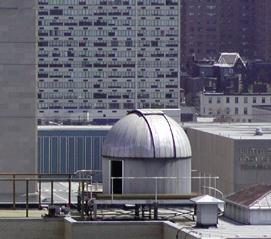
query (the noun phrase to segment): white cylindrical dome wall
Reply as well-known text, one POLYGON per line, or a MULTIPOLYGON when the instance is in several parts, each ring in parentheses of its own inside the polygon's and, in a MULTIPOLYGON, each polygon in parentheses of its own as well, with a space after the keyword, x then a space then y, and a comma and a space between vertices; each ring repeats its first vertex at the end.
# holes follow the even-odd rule
POLYGON ((114 192, 126 194, 139 193, 150 194, 154 194, 156 190, 156 179, 146 179, 152 177, 176 177, 179 179, 157 179, 157 192, 161 194, 187 194, 191 193, 191 149, 189 141, 185 133, 179 124, 159 111, 135 110, 123 118, 114 125, 108 134, 103 146, 103 159, 102 163, 103 173, 103 183, 104 193, 110 193, 112 185, 111 177, 145 177, 145 179, 128 179, 116 180, 112 187, 120 188, 114 192))

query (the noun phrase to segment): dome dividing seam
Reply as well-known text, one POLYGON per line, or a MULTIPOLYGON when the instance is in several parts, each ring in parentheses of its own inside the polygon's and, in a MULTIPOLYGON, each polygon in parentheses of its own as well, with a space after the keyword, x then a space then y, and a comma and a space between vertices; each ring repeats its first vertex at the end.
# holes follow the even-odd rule
POLYGON ((176 146, 174 136, 172 130, 172 128, 168 120, 165 116, 164 114, 163 116, 167 122, 169 126, 172 138, 173 144, 174 157, 176 158, 177 154, 176 156, 176 146))
POLYGON ((142 116, 145 121, 148 127, 149 132, 150 132, 152 144, 153 146, 153 158, 155 158, 156 152, 155 154, 156 150, 155 152, 155 146, 153 134, 149 123, 147 119, 144 114, 141 114, 141 118, 142 116))

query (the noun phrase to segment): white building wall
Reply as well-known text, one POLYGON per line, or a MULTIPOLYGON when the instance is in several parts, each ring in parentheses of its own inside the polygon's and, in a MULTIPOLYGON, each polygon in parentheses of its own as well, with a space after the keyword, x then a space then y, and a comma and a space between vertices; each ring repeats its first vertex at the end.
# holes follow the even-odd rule
POLYGON ((271 223, 271 209, 256 209, 254 210, 250 210, 250 224, 255 225, 270 225, 271 223))
POLYGON ((240 223, 246 224, 257 225, 270 225, 271 221, 271 209, 266 208, 250 209, 230 202, 226 202, 225 213, 224 211, 225 216, 231 219, 240 223))
MULTIPOLYGON (((157 189, 157 193, 160 194, 166 193, 171 194, 191 194, 191 159, 150 159, 128 159, 122 159, 123 165, 123 177, 134 177, 138 179, 123 179, 123 193, 125 194, 136 193, 151 194, 155 195, 157 189), (156 187, 156 181, 154 178, 150 179, 146 179, 146 177, 166 177, 169 179, 157 179, 157 188, 156 187), (176 177, 176 179, 171 178, 169 177, 176 177)), ((111 168, 110 163, 110 159, 103 157, 102 162, 102 173, 103 181, 104 193, 109 193, 111 186, 111 168)), ((121 159, 113 158, 111 160, 121 160, 121 159)))
POLYGON ((253 112, 252 107, 257 105, 271 105, 271 94, 255 94, 233 95, 228 95, 217 93, 202 93, 200 97, 200 112, 201 116, 205 116, 214 117, 221 120, 239 122, 253 122, 253 112))

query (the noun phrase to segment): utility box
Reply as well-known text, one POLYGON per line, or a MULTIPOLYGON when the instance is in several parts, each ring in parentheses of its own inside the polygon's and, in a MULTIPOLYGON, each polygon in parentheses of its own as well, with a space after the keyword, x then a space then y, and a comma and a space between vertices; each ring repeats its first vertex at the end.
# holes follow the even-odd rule
POLYGON ((218 205, 220 204, 224 204, 224 202, 208 195, 203 195, 198 197, 190 199, 195 203, 196 209, 196 221, 197 227, 202 227, 217 226, 218 222, 218 205))

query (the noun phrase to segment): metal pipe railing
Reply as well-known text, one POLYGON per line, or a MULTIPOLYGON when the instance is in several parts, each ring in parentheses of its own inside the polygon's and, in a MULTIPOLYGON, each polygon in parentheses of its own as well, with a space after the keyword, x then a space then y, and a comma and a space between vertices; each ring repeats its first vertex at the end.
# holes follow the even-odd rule
POLYGON ((26 217, 30 216, 29 215, 29 182, 30 181, 26 180, 26 217))
MULTIPOLYGON (((50 203, 54 205, 54 183, 59 182, 64 182, 68 184, 68 189, 67 200, 69 207, 71 206, 72 184, 74 182, 78 183, 82 183, 82 202, 84 199, 84 183, 92 181, 92 177, 90 178, 77 178, 78 175, 72 174, 45 174, 29 173, 31 174, 23 173, 0 173, 0 183, 11 183, 10 195, 12 196, 11 203, 13 209, 16 209, 16 196, 18 192, 16 192, 20 187, 16 187, 16 183, 20 183, 25 182, 25 216, 29 218, 30 186, 29 188, 31 182, 35 183, 36 181, 38 188, 37 186, 38 192, 38 197, 37 201, 38 207, 40 210, 42 206, 41 196, 42 188, 42 183, 50 183, 50 193, 51 199, 50 203)), ((83 203, 82 210, 84 214, 84 207, 83 203)), ((92 186, 91 189, 92 191, 92 186)))
POLYGON ((13 184, 13 209, 17 208, 16 207, 15 203, 16 205, 16 193, 15 195, 16 189, 16 181, 15 180, 16 176, 17 175, 13 174, 13 182, 12 180, 13 184))
POLYGON ((201 194, 201 188, 205 189, 204 190, 204 195, 206 192, 205 190, 207 189, 209 190, 209 194, 211 194, 211 192, 212 180, 214 180, 214 185, 216 188, 217 183, 216 181, 220 178, 209 175, 210 176, 206 176, 204 173, 204 176, 200 176, 184 177, 111 177, 111 191, 110 189, 111 197, 112 202, 114 199, 114 180, 120 179, 123 180, 127 179, 130 180, 154 180, 154 199, 157 204, 158 198, 158 180, 176 180, 176 185, 180 180, 187 179, 185 180, 190 179, 192 183, 193 178, 199 180, 200 185, 199 187, 199 191, 201 194), (205 182, 208 182, 210 186, 206 187, 201 185, 201 181, 203 180, 203 185, 205 185, 205 182))

